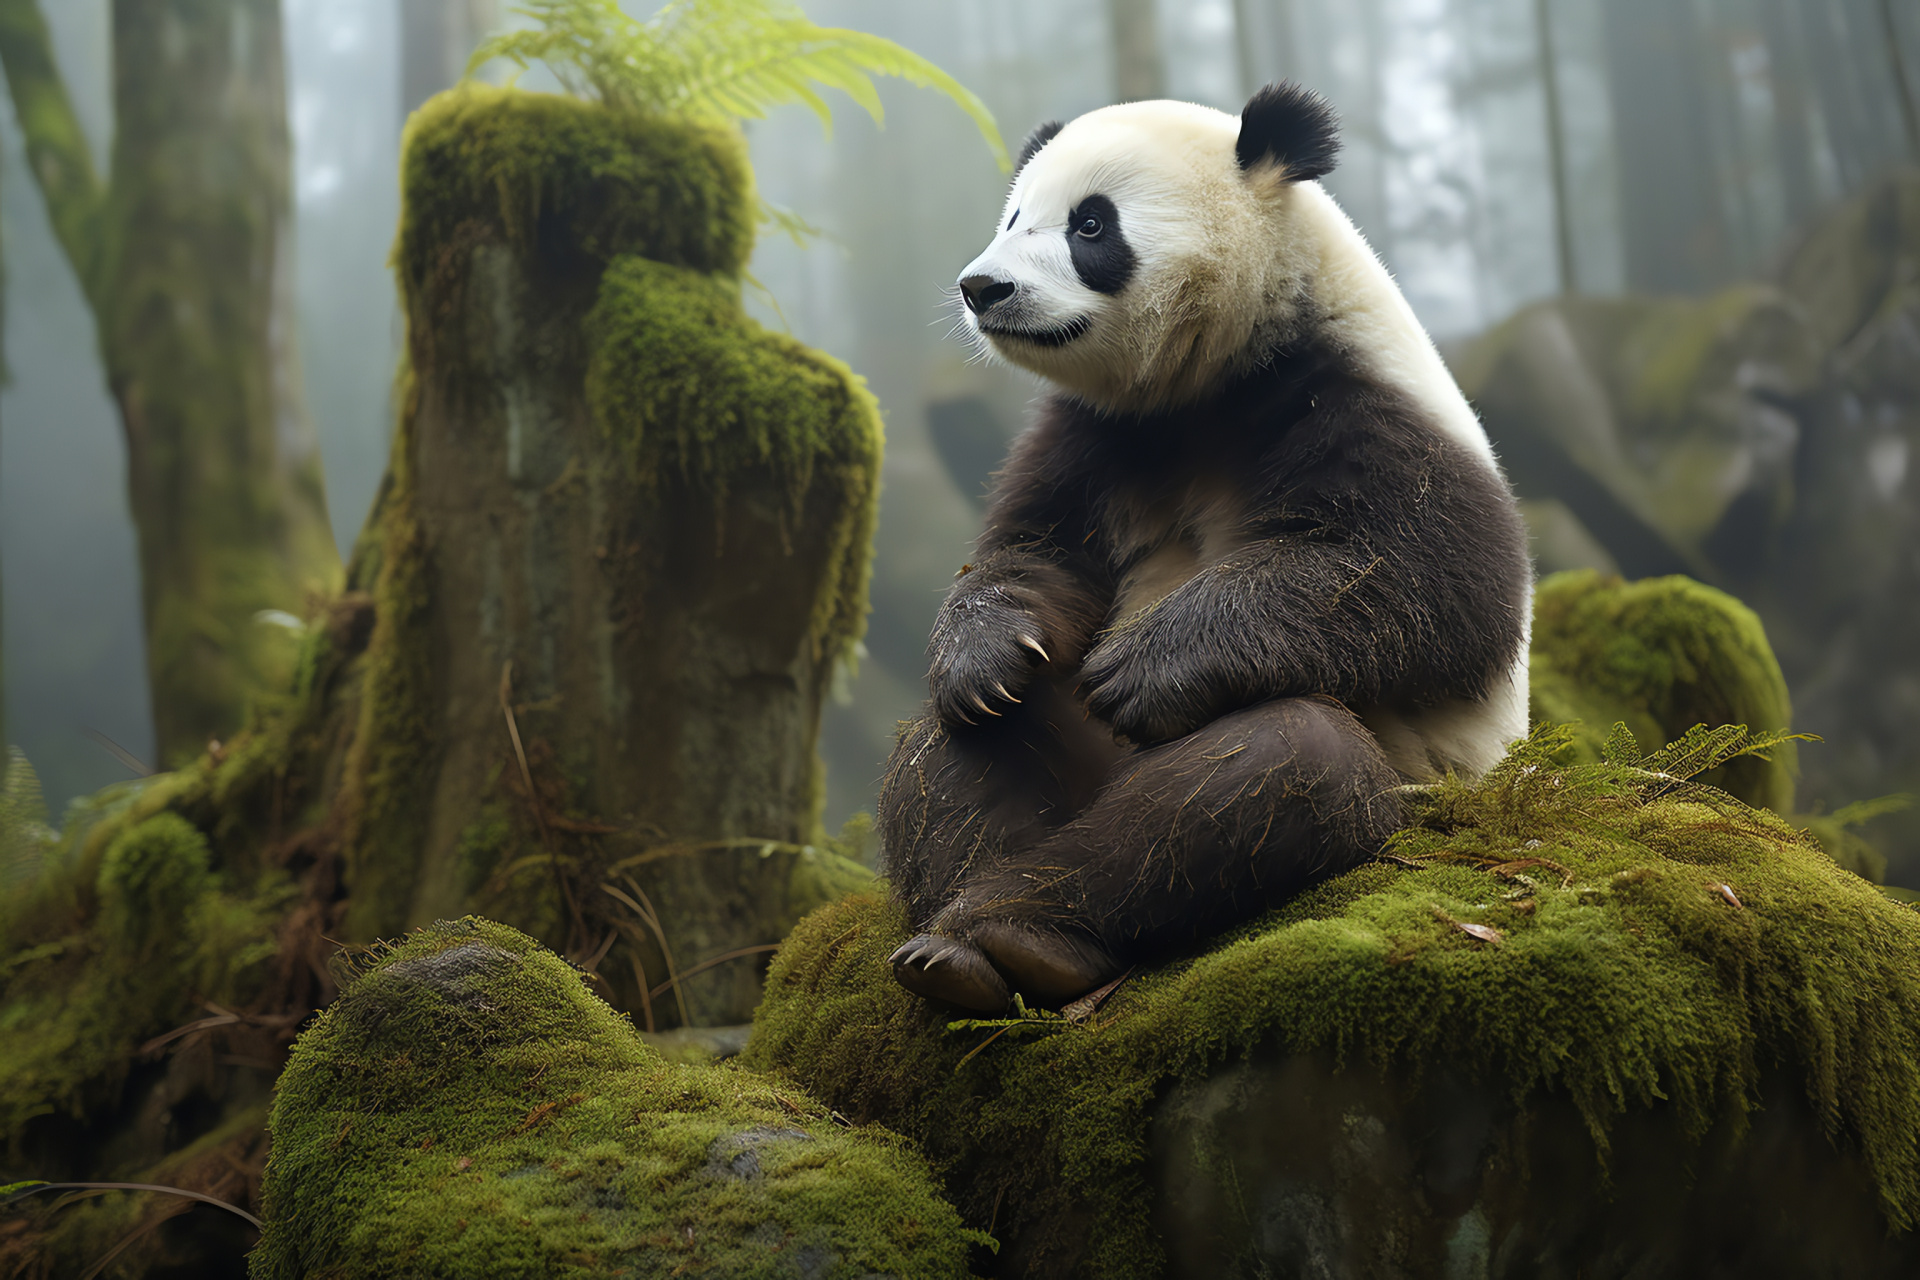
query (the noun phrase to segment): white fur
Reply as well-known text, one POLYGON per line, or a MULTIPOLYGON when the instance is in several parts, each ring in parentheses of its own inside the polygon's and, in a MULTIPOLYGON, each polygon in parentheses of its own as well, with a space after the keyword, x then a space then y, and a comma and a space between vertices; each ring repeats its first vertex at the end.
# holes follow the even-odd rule
MULTIPOLYGON (((1034 371, 1094 406, 1118 412, 1165 410, 1195 401, 1267 358, 1279 343, 1313 333, 1342 353, 1355 373, 1396 390, 1424 409, 1439 429, 1490 467, 1497 466, 1485 431, 1390 275, 1356 228, 1316 181, 1292 181, 1273 163, 1242 170, 1235 155, 1239 118, 1194 104, 1160 101, 1111 106, 1072 120, 1026 165, 1011 188, 993 242, 961 274, 1015 282, 1019 292, 994 315, 997 322, 1042 331, 1085 322, 1086 333, 1058 347, 982 331, 975 315, 964 317, 975 337, 1008 360, 1034 371), (1085 287, 1074 270, 1066 236, 1068 213, 1082 200, 1097 193, 1111 199, 1136 264, 1132 280, 1111 297, 1085 287)), ((1487 699, 1453 701, 1416 712, 1356 707, 1393 766, 1410 781, 1429 781, 1451 770, 1476 775, 1491 767, 1528 727, 1526 645, 1487 699)), ((1132 543, 1151 549, 1121 586, 1120 618, 1146 607, 1234 549, 1231 513, 1215 511, 1211 495, 1195 490, 1173 510, 1140 511, 1132 543)))
POLYGON ((1381 707, 1356 707, 1355 714, 1375 737, 1390 765, 1409 782, 1430 783, 1451 771, 1475 778, 1497 764, 1513 741, 1526 736, 1529 728, 1527 642, 1524 636, 1520 654, 1510 669, 1483 700, 1456 699, 1413 712, 1381 707))

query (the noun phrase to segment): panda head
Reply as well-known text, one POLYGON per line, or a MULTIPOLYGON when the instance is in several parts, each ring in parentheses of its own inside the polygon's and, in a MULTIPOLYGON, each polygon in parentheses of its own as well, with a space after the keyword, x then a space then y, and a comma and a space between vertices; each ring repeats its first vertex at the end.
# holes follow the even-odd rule
POLYGON ((1336 116, 1323 97, 1287 82, 1259 90, 1238 118, 1204 106, 1168 101, 1135 102, 1096 110, 1065 124, 1044 124, 1026 140, 995 238, 958 279, 963 324, 986 347, 1099 407, 1117 411, 1159 410, 1195 400, 1243 368, 1249 368, 1300 328, 1323 246, 1312 215, 1329 202, 1314 180, 1332 169, 1338 145, 1336 116))

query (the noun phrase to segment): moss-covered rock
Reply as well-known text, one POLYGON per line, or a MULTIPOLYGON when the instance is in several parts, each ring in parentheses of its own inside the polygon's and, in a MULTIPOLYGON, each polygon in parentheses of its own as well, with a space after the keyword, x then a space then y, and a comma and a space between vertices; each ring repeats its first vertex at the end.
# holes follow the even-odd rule
MULTIPOLYGON (((1411 1084, 1443 1077, 1465 1081, 1528 1118, 1550 1103, 1577 1117, 1591 1194, 1605 1193, 1602 1162, 1619 1127, 1646 1124, 1664 1133, 1670 1160, 1691 1160, 1706 1134, 1723 1132, 1741 1161, 1763 1158, 1738 1142, 1775 1075, 1807 1106, 1803 1145, 1834 1165, 1858 1161, 1853 1221, 1911 1234, 1920 1205, 1920 914, 1887 900, 1778 817, 1679 777, 1724 754, 1703 740, 1644 760, 1618 736, 1606 762, 1565 765, 1566 732, 1542 731, 1479 784, 1444 782, 1384 859, 1325 884, 1189 959, 1130 977, 1082 1024, 1051 1016, 956 1022, 895 984, 886 957, 908 932, 898 907, 883 897, 850 898, 805 920, 776 959, 746 1062, 794 1080, 856 1120, 882 1122, 920 1140, 969 1221, 1003 1240, 1001 1275, 1160 1275, 1169 1257, 1152 1224, 1182 1188, 1148 1161, 1156 1105, 1175 1084, 1202 1082, 1258 1054, 1283 1062, 1313 1055, 1411 1084)), ((1524 1194, 1520 1194, 1439 1204, 1437 1226, 1477 1211, 1483 1239, 1552 1239, 1563 1214, 1550 1196, 1524 1194)), ((1665 1217, 1612 1247, 1604 1274, 1679 1275, 1665 1217)), ((1448 1275, 1445 1254, 1456 1220, 1383 1274, 1448 1275)), ((1341 1155, 1331 1147, 1313 1158, 1298 1194, 1336 1198, 1341 1155)), ((1469 1151, 1470 1173, 1524 1155, 1523 1143, 1469 1151)), ((1288 1140, 1309 1145, 1327 1135, 1309 1127, 1288 1140)), ((1235 1169, 1215 1165, 1208 1177, 1231 1186, 1235 1169)), ((1525 1256, 1501 1274, 1531 1275, 1525 1256)), ((1382 1141, 1426 1142, 1410 1131, 1382 1141)))
POLYGON ((1569 297, 1534 304, 1458 351, 1452 367, 1475 406, 1523 498, 1561 501, 1632 577, 1681 572, 1718 580, 1724 568, 1758 562, 1793 504, 1795 424, 1778 406, 1815 383, 1820 353, 1793 301, 1771 287, 1750 284, 1705 298, 1569 297))
MULTIPOLYGON (((1455 352, 1454 370, 1476 405, 1525 505, 1542 569, 1597 567, 1640 577, 1684 573, 1735 594, 1762 618, 1794 695, 1797 728, 1822 736, 1826 745, 1802 752, 1801 804, 1833 812, 1897 793, 1920 794, 1920 672, 1912 639, 1920 620, 1920 469, 1910 462, 1920 451, 1920 168, 1891 169, 1807 225, 1771 279, 1704 297, 1559 298, 1536 303, 1455 352)), ((1920 887, 1920 807, 1881 807, 1869 831, 1896 882, 1920 887)), ((1842 833, 1829 845, 1844 856, 1882 861, 1855 836, 1842 833)))
POLYGON ((885 1130, 848 1127, 804 1093, 732 1067, 671 1065, 585 986, 578 971, 512 929, 469 918, 432 927, 373 953, 372 962, 299 1040, 275 1098, 265 1203, 267 1229, 251 1263, 257 1280, 299 1277, 549 1277, 705 1275, 736 1277, 961 1277, 970 1240, 916 1152, 885 1130))
MULTIPOLYGON (((1630 582, 1591 571, 1575 570, 1547 576, 1536 588, 1530 662, 1530 708, 1532 720, 1577 724, 1576 752, 1581 760, 1596 761, 1612 725, 1622 721, 1643 741, 1672 741, 1695 725, 1746 725, 1759 733, 1789 728, 1792 720, 1788 689, 1759 618, 1738 599, 1681 575, 1630 582)), ((1795 744, 1785 741, 1762 758, 1752 755, 1731 761, 1710 781, 1751 804, 1788 814, 1794 807, 1795 744)))

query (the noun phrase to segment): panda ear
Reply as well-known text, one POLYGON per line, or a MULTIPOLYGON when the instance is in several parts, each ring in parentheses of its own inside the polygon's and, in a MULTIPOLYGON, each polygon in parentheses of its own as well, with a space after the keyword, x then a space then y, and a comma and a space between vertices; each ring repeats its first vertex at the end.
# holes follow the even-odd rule
POLYGON ((1266 161, 1282 165, 1287 181, 1315 180, 1333 170, 1340 145, 1337 114, 1325 97, 1294 82, 1284 81, 1258 89, 1245 105, 1236 150, 1239 166, 1244 170, 1266 161))
POLYGON ((1057 120, 1043 123, 1035 128, 1028 136, 1021 148, 1011 177, 1016 178, 1034 156, 1063 129, 1063 123, 1057 120))

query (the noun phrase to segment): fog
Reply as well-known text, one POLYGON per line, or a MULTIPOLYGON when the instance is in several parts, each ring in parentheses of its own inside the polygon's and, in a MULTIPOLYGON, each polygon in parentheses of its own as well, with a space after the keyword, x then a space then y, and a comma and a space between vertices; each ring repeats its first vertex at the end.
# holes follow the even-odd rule
MULTIPOLYGON (((1290 75, 1328 94, 1345 119, 1346 151, 1327 184, 1393 270, 1416 312, 1451 355, 1533 302, 1557 296, 1697 295, 1766 276, 1821 214, 1917 158, 1912 82, 1920 65, 1920 10, 1882 0, 1576 0, 1217 0, 1143 7, 1123 0, 965 0, 941 5, 819 0, 807 7, 815 21, 876 31, 932 58, 987 100, 1011 146, 1039 121, 1070 118, 1122 95, 1114 23, 1146 13, 1151 66, 1163 93, 1234 111, 1259 82, 1290 75)), ((1022 420, 1035 384, 951 339, 951 279, 989 237, 1005 181, 965 117, 939 97, 889 81, 884 127, 839 98, 831 137, 797 108, 747 126, 763 194, 813 221, 823 234, 805 248, 763 231, 748 299, 760 320, 843 358, 868 379, 887 416, 887 454, 866 660, 824 727, 828 826, 870 803, 894 724, 919 700, 926 626, 977 525, 989 457, 1022 420)), ((122 429, 105 387, 91 319, 51 231, 8 106, 0 171, 10 383, 0 399, 0 586, 4 586, 5 734, 33 760, 53 807, 129 774, 92 733, 155 762, 122 429)), ((444 44, 488 19, 486 6, 447 0, 436 48, 403 22, 399 0, 284 0, 289 116, 294 141, 298 347, 305 397, 324 461, 329 517, 343 555, 352 547, 385 466, 401 332, 386 260, 398 214, 397 169, 404 100, 460 60, 444 44)), ((44 4, 62 69, 100 163, 111 148, 107 0, 44 4)), ((1888 440, 1913 441, 1920 405, 1892 402, 1888 440)), ((1920 880, 1920 854, 1894 852, 1909 884, 1920 880)), ((1893 490, 1914 503, 1903 451, 1893 490)), ((1819 795, 1829 808, 1864 795, 1819 795)))

